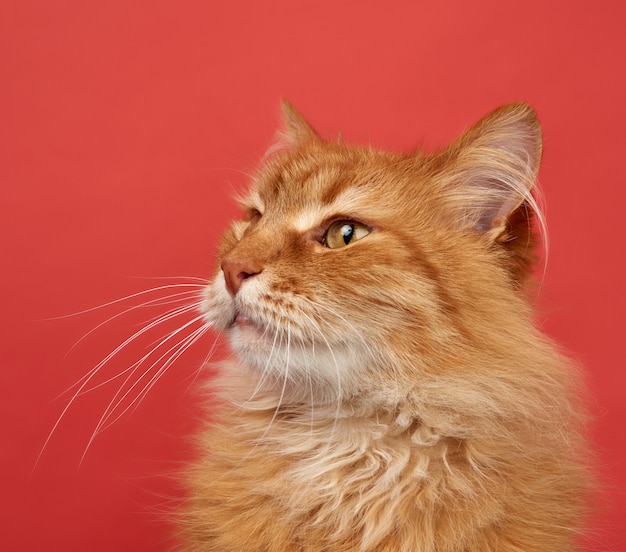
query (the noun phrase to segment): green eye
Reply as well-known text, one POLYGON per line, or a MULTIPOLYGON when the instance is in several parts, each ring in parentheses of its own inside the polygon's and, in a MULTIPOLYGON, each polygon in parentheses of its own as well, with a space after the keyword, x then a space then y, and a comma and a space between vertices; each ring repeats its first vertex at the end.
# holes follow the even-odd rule
POLYGON ((366 226, 358 222, 341 220, 332 223, 327 230, 322 243, 329 248, 338 248, 343 247, 368 235, 372 231, 366 226))

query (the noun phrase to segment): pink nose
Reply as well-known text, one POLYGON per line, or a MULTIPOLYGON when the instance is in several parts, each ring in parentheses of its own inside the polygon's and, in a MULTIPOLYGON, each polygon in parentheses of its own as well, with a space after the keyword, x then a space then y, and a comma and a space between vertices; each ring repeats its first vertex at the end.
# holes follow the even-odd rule
POLYGON ((227 256, 222 260, 221 267, 224 275, 226 286, 230 294, 234 296, 238 293, 244 280, 245 280, 261 272, 263 270, 257 267, 250 261, 241 259, 236 257, 227 256))

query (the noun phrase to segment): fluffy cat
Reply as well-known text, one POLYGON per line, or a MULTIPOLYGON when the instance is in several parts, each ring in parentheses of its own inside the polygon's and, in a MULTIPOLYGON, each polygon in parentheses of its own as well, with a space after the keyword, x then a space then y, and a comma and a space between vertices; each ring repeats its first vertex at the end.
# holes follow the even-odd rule
POLYGON ((199 440, 204 456, 189 472, 190 495, 182 528, 185 551, 348 552, 555 552, 575 550, 583 512, 586 487, 584 428, 577 374, 555 346, 536 329, 527 295, 533 262, 533 225, 541 221, 532 192, 541 156, 541 131, 533 109, 519 102, 496 109, 441 152, 388 153, 322 139, 291 105, 284 102, 285 128, 260 168, 243 203, 245 216, 226 231, 218 254, 218 271, 206 291, 204 306, 207 322, 228 334, 235 356, 224 369, 222 385, 225 399, 199 440))

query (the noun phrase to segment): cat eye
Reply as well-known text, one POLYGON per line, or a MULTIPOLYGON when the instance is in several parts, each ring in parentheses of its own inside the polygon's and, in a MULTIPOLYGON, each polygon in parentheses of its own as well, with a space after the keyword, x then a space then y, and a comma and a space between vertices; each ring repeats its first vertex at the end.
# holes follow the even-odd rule
POLYGON ((322 240, 322 244, 329 248, 337 248, 344 247, 362 238, 371 233, 371 229, 365 225, 361 223, 353 221, 340 220, 332 223, 327 230, 322 240))

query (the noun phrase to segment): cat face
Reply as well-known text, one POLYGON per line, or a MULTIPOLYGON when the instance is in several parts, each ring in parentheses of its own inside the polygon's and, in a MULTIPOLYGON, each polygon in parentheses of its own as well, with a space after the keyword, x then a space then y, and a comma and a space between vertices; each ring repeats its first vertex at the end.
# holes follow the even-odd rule
POLYGON ((516 103, 493 113, 444 151, 429 156, 421 152, 399 155, 323 141, 290 105, 285 105, 287 131, 282 141, 262 167, 243 203, 245 216, 226 232, 219 252, 219 270, 207 290, 204 308, 208 322, 227 332, 233 349, 243 363, 266 378, 278 380, 304 392, 324 393, 331 397, 357 395, 394 380, 396 386, 449 366, 448 356, 458 356, 459 343, 475 339, 472 320, 483 317, 488 327, 498 307, 519 294, 519 285, 526 275, 529 223, 527 214, 540 151, 538 126, 531 109, 516 103), (520 227, 526 232, 525 250, 519 246, 520 227))

